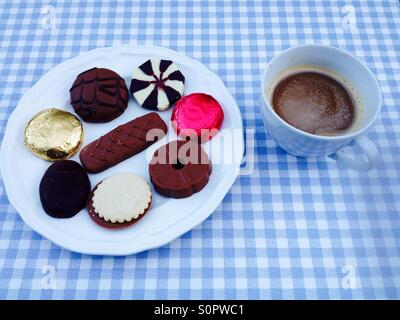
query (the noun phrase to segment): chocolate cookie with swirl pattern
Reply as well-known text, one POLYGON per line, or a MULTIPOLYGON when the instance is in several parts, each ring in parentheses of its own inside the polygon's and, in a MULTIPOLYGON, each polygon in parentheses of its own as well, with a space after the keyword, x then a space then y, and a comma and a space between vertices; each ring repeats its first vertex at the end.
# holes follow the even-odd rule
POLYGON ((154 58, 148 60, 141 65, 134 71, 130 87, 130 91, 138 104, 144 108, 154 110, 163 111, 180 99, 183 93, 184 89, 185 78, 179 69, 172 61, 154 58))

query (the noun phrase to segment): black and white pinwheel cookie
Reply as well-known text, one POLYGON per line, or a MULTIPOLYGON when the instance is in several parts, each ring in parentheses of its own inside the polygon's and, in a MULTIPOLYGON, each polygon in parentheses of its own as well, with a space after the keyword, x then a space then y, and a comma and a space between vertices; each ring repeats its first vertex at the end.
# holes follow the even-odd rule
POLYGON ((183 75, 172 61, 153 58, 148 60, 137 68, 133 73, 132 79, 130 87, 130 91, 137 102, 141 106, 148 109, 159 110, 165 110, 181 98, 184 88, 185 77, 183 75))

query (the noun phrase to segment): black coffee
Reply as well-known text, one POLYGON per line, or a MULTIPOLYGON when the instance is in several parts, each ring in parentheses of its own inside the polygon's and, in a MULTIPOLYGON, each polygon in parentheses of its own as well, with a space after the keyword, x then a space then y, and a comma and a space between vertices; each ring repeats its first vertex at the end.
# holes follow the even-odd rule
POLYGON ((339 134, 350 127, 353 121, 354 113, 354 108, 352 100, 347 91, 339 82, 332 78, 323 74, 315 72, 301 72, 289 76, 278 83, 274 90, 272 98, 272 104, 275 111, 283 120, 295 127, 303 131, 314 134, 325 135, 332 135, 339 134))

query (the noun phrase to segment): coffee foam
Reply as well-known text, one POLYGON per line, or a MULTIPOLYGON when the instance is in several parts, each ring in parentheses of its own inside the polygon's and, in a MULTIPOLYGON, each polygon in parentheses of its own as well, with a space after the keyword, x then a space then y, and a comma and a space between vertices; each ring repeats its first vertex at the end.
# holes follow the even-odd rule
POLYGON ((338 134, 339 130, 335 130, 335 133, 323 132, 319 132, 315 134, 328 136, 331 135, 337 136, 343 134, 348 134, 355 131, 361 127, 363 116, 363 109, 360 96, 350 82, 341 76, 328 69, 320 67, 304 65, 293 68, 288 69, 284 71, 278 76, 274 79, 266 89, 266 94, 268 98, 270 105, 273 106, 272 101, 273 92, 278 84, 283 80, 292 75, 304 72, 313 72, 322 74, 331 78, 335 80, 340 83, 347 92, 352 100, 354 110, 352 123, 349 128, 343 130, 338 134))

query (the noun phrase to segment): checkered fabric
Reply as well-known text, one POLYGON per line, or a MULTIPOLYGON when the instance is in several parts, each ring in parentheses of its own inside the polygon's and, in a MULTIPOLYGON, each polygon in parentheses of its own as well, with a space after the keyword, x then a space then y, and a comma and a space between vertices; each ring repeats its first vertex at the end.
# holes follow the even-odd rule
POLYGON ((331 1, 304 0, 282 1, 174 1, 135 0, 130 5, 119 1, 3 1, 0 5, 0 133, 2 138, 10 114, 23 94, 47 71, 61 62, 94 48, 125 43, 165 46, 201 61, 223 80, 241 108, 245 128, 256 130, 254 135, 248 135, 246 149, 248 159, 254 154, 254 164, 240 176, 217 210, 202 224, 166 246, 127 257, 109 257, 81 255, 59 248, 26 226, 8 201, 3 185, 0 185, 0 298, 17 299, 49 298, 54 299, 157 299, 168 298, 205 299, 209 298, 252 299, 380 299, 400 297, 400 108, 400 6, 398 1, 335 0, 331 1), (360 175, 329 159, 300 159, 289 155, 279 148, 265 131, 259 109, 260 72, 269 60, 284 49, 301 43, 323 43, 346 49, 363 60, 378 78, 383 92, 383 108, 380 117, 367 135, 379 146, 381 158, 377 169, 360 175))

